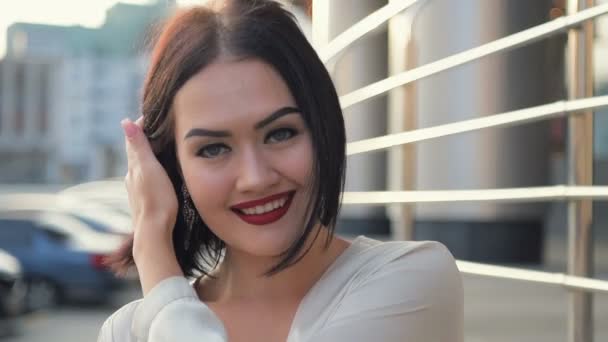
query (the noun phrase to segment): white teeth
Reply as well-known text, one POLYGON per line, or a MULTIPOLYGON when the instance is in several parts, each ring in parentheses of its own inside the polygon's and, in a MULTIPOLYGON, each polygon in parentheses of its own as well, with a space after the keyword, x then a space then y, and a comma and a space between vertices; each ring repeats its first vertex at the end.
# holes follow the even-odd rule
POLYGON ((263 205, 257 206, 252 208, 240 209, 247 215, 258 215, 272 211, 284 206, 287 200, 287 196, 278 200, 272 201, 263 205))

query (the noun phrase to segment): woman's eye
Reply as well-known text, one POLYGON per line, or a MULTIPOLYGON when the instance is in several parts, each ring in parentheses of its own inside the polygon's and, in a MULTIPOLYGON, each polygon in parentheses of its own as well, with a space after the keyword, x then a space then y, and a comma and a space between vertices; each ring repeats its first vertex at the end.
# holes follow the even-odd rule
POLYGON ((293 129, 287 128, 282 128, 271 132, 267 137, 267 141, 272 140, 274 140, 270 142, 279 142, 287 140, 291 138, 297 134, 297 133, 298 132, 293 129))
POLYGON ((229 150, 230 149, 226 146, 222 144, 211 144, 213 145, 209 145, 205 146, 198 151, 197 155, 202 157, 205 158, 214 158, 229 150))

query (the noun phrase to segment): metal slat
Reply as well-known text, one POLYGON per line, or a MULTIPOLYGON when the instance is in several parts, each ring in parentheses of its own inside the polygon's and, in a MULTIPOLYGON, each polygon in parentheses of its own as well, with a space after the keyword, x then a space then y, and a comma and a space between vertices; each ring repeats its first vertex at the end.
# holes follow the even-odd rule
POLYGON ((608 96, 600 96, 591 98, 569 101, 560 101, 553 103, 495 115, 427 128, 377 137, 353 142, 347 144, 347 155, 351 155, 388 148, 394 146, 427 140, 450 135, 478 130, 485 128, 509 126, 542 120, 562 115, 569 112, 606 106, 608 106, 608 96))
POLYGON ((367 204, 416 203, 440 203, 463 202, 535 202, 572 199, 591 198, 598 200, 608 200, 608 186, 574 186, 556 185, 556 186, 475 190, 396 191, 343 192, 343 204, 353 205, 358 204, 367 204))
POLYGON ((320 48, 319 56, 324 63, 328 63, 331 59, 335 57, 341 52, 358 40, 376 29, 397 14, 417 3, 420 0, 408 0, 410 1, 395 2, 391 2, 388 4, 372 13, 346 30, 331 41, 327 45, 320 48))
POLYGON ((380 95, 394 88, 407 84, 443 71, 475 60, 492 54, 509 50, 526 45, 559 32, 564 31, 585 21, 599 16, 608 13, 608 2, 579 12, 571 15, 565 16, 520 32, 442 59, 408 71, 403 72, 359 89, 340 97, 341 107, 345 108, 380 95))
POLYGON ((458 260, 456 263, 460 271, 464 274, 474 275, 500 279, 506 279, 538 283, 546 285, 561 286, 570 289, 574 289, 595 292, 608 293, 608 281, 582 277, 572 276, 561 273, 557 273, 527 270, 517 268, 513 268, 476 263, 458 260))

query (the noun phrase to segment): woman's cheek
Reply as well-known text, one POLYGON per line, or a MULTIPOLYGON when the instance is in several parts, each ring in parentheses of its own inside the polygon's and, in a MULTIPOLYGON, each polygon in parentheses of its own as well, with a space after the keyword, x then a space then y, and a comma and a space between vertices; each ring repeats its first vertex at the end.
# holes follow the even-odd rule
POLYGON ((303 183, 310 174, 311 169, 312 171, 313 157, 312 146, 308 139, 307 139, 296 145, 282 156, 282 164, 286 167, 290 169, 289 174, 299 183, 303 183))
POLYGON ((219 198, 227 193, 228 189, 225 189, 227 183, 230 176, 226 171, 211 172, 207 171, 199 171, 192 176, 193 184, 195 189, 191 190, 201 194, 203 194, 209 197, 219 198), (209 195, 213 194, 213 196, 209 195))
POLYGON ((222 203, 221 201, 227 197, 230 192, 226 185, 230 176, 225 170, 218 170, 201 165, 201 163, 192 163, 190 168, 184 171, 184 175, 191 196, 196 206, 201 214, 207 209, 211 210, 222 203))

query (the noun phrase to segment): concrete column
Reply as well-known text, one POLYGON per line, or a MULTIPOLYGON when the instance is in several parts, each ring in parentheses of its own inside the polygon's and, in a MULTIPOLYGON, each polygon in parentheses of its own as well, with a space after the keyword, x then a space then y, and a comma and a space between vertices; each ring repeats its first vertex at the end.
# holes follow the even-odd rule
MULTIPOLYGON (((417 50, 416 43, 412 36, 411 28, 418 12, 425 2, 420 5, 416 5, 396 15, 389 21, 388 30, 388 75, 394 75, 412 69, 417 66, 417 50)), ((392 134, 416 129, 416 83, 411 83, 401 87, 395 88, 388 93, 388 132, 392 134)), ((390 148, 388 152, 387 171, 388 189, 394 191, 415 190, 416 172, 416 147, 414 143, 390 148)), ((403 204, 393 204, 387 206, 387 213, 391 222, 391 234, 393 240, 411 240, 415 237, 414 212, 415 205, 403 204)), ((402 0, 389 0, 394 3, 402 0)))
MULTIPOLYGON (((549 56, 550 47, 545 40, 516 50, 487 57, 424 79, 417 83, 416 114, 419 129, 547 103, 559 99, 562 94, 554 91, 559 80, 550 79, 564 67, 559 64, 561 50, 557 49, 549 56)), ((422 190, 481 189, 548 185, 548 126, 546 121, 507 128, 490 129, 447 137, 417 144, 416 155, 416 188, 422 190)), ((542 251, 542 228, 545 204, 452 203, 448 204, 417 205, 415 210, 417 239, 434 239, 446 243, 457 257, 485 261, 539 261, 542 251)), ((551 1, 461 0, 456 7, 450 0, 427 1, 414 20, 413 35, 417 49, 417 64, 420 66, 547 21, 551 1)))
MULTIPOLYGON (((338 94, 342 95, 387 77, 387 33, 370 35, 349 48, 335 63, 331 69, 333 78, 338 94)), ((317 48, 321 47, 342 32, 377 9, 387 4, 388 0, 334 0, 330 1, 313 1, 313 40, 317 48)), ((348 142, 386 134, 386 96, 354 105, 344 111, 345 122, 348 142)), ((347 161, 346 191, 377 191, 386 189, 386 152, 374 152, 349 157, 347 161)), ((343 206, 338 231, 353 234, 389 234, 389 226, 383 206, 343 206)))

